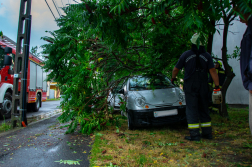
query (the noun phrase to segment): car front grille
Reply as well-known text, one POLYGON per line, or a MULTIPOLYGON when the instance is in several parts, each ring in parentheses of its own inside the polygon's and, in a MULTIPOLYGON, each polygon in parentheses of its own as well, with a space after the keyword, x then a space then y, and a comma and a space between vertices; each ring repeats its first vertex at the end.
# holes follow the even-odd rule
POLYGON ((159 108, 163 107, 161 108, 166 107, 171 107, 173 105, 155 105, 155 107, 159 108))
POLYGON ((185 109, 180 108, 182 109, 178 109, 178 115, 169 116, 161 117, 154 117, 153 111, 149 112, 134 112, 133 117, 134 117, 134 121, 140 126, 151 125, 157 125, 172 124, 186 119, 185 110, 185 109))
POLYGON ((178 122, 182 119, 181 116, 177 115, 175 116, 173 116, 159 117, 151 120, 152 125, 153 124, 157 125, 161 124, 159 125, 164 124, 169 124, 173 123, 178 122))

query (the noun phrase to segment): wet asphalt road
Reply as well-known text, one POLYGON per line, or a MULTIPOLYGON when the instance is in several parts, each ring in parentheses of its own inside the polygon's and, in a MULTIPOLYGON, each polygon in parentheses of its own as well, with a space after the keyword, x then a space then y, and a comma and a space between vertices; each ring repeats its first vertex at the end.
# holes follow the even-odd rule
POLYGON ((90 137, 76 133, 72 134, 64 134, 68 127, 64 127, 65 124, 60 124, 56 118, 60 115, 58 115, 51 118, 32 124, 27 127, 0 137, 0 167, 18 167, 22 166, 29 167, 54 167, 69 166, 69 165, 54 161, 70 162, 77 161, 80 165, 76 166, 88 167, 89 165, 88 155, 91 149, 92 141, 93 141, 90 137), (64 161, 69 160, 71 161, 64 161))
POLYGON ((51 112, 51 111, 59 109, 60 103, 59 99, 58 101, 50 101, 42 102, 42 106, 39 110, 38 112, 29 112, 27 113, 27 117, 35 116, 49 112, 51 112))

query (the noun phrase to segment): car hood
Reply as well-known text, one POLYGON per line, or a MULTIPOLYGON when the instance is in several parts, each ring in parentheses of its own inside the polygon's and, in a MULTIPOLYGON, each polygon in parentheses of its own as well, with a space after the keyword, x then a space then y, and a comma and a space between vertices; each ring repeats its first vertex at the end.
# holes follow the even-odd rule
POLYGON ((119 99, 120 96, 123 100, 124 96, 121 94, 116 94, 115 96, 115 100, 118 101, 120 101, 120 97, 119 99))
POLYGON ((161 105, 168 104, 166 105, 172 104, 178 101, 179 100, 177 95, 176 94, 176 89, 174 88, 170 88, 166 89, 158 89, 152 90, 134 91, 134 92, 137 97, 143 97, 145 100, 147 104, 156 105, 161 105))

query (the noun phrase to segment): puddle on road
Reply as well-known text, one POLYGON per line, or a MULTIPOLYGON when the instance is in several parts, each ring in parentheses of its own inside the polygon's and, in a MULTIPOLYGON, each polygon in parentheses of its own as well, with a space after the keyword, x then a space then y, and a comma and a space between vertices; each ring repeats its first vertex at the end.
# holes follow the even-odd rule
POLYGON ((59 146, 57 146, 48 150, 48 153, 56 152, 59 148, 59 146))
POLYGON ((49 118, 56 115, 61 113, 61 109, 57 109, 59 110, 51 111, 53 112, 41 113, 40 115, 32 116, 27 118, 28 123, 29 123, 41 120, 48 118, 49 118))

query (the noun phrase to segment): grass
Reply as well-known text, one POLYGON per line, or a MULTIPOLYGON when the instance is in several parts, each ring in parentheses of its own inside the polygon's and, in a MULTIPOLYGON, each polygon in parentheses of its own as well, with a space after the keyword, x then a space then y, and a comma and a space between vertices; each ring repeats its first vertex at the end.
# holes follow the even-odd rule
POLYGON ((54 98, 50 99, 45 100, 47 101, 59 101, 61 99, 59 98, 54 98))
POLYGON ((5 119, 4 121, 0 126, 0 133, 2 132, 9 131, 7 130, 11 129, 11 125, 7 123, 5 123, 5 119))
POLYGON ((155 167, 192 166, 198 167, 205 166, 205 167, 212 166, 232 166, 236 167, 241 166, 252 166, 252 138, 249 130, 248 115, 248 109, 240 109, 230 108, 229 111, 230 120, 225 119, 216 114, 212 114, 213 140, 202 139, 200 142, 192 142, 184 140, 184 136, 189 135, 187 127, 180 124, 172 125, 160 128, 160 127, 155 128, 139 129, 133 131, 127 130, 127 119, 121 119, 122 125, 119 129, 119 134, 115 127, 109 127, 105 130, 99 132, 92 136, 95 141, 92 147, 90 158, 91 166, 105 166, 144 167, 151 166, 155 167))

